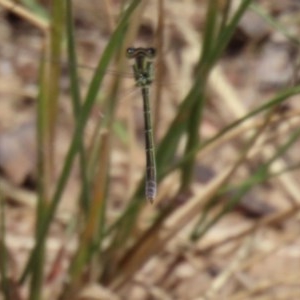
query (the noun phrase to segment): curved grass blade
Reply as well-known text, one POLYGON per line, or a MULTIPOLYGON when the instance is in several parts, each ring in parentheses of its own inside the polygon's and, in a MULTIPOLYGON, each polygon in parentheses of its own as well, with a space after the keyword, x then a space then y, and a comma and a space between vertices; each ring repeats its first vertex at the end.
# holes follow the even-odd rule
MULTIPOLYGON (((38 142, 38 172, 39 170, 38 183, 39 195, 37 209, 37 218, 35 230, 35 236, 37 245, 37 249, 32 259, 33 263, 30 268, 31 276, 29 298, 34 300, 40 298, 42 290, 45 253, 45 238, 40 240, 39 238, 42 234, 41 230, 44 221, 44 217, 49 206, 51 195, 51 187, 54 170, 54 144, 56 132, 56 124, 58 103, 59 87, 59 80, 60 66, 55 66, 48 64, 42 64, 41 69, 40 87, 38 101, 38 134, 37 138, 38 142)), ((53 4, 53 9, 51 19, 51 25, 49 30, 46 34, 46 45, 49 47, 45 49, 52 58, 60 57, 62 40, 64 19, 64 6, 63 1, 55 0, 53 4)))

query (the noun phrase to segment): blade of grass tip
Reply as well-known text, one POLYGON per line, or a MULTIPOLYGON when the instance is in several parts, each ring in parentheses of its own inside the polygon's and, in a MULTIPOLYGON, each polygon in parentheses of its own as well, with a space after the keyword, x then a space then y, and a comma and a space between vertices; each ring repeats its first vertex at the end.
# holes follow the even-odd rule
MULTIPOLYGON (((71 96, 73 108, 73 112, 75 120, 78 120, 79 118, 81 106, 81 100, 79 86, 79 82, 77 70, 77 62, 75 42, 74 36, 72 4, 71 0, 66 0, 66 6, 67 38, 68 58, 69 66, 71 66, 70 74, 71 88, 71 96)), ((82 184, 82 191, 80 196, 80 200, 81 206, 86 215, 89 207, 90 196, 88 186, 87 170, 86 169, 87 164, 85 155, 85 151, 84 146, 82 138, 79 142, 79 152, 80 172, 82 184)))
MULTIPOLYGON (((109 63, 116 49, 121 41, 129 19, 132 13, 142 0, 133 0, 129 7, 127 9, 104 51, 93 78, 84 104, 82 107, 81 112, 68 152, 54 196, 46 215, 40 228, 39 241, 45 242, 44 241, 58 204, 66 184, 76 155, 78 150, 82 134, 90 113, 92 107, 96 99, 97 93, 109 63)), ((36 244, 29 258, 23 273, 20 278, 20 282, 24 282, 32 265, 34 256, 35 256, 39 244, 36 244)))

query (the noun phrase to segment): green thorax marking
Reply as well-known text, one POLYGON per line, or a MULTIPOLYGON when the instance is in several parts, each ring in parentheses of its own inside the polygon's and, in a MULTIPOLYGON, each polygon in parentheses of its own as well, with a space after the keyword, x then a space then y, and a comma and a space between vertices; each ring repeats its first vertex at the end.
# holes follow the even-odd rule
POLYGON ((128 58, 133 59, 135 60, 135 64, 133 66, 134 75, 136 83, 137 86, 142 87, 146 87, 150 85, 153 81, 153 72, 154 74, 153 66, 153 62, 152 60, 155 56, 155 52, 156 52, 154 48, 128 48, 126 53, 128 58))

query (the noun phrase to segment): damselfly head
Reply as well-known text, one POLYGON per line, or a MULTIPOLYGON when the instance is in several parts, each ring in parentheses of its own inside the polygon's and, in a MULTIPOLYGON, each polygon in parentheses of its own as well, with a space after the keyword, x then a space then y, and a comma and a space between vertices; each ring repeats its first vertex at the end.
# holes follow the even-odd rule
POLYGON ((137 48, 129 47, 131 48, 127 48, 126 52, 126 56, 129 58, 135 58, 139 56, 147 57, 150 58, 154 58, 156 53, 156 52, 155 48, 151 47, 147 48, 137 48))

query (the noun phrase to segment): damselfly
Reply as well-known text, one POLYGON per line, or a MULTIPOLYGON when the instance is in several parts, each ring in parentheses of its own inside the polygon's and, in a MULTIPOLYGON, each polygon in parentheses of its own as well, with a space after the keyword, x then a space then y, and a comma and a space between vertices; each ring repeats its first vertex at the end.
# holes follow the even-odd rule
POLYGON ((136 82, 136 86, 140 87, 142 93, 143 103, 144 120, 145 140, 146 167, 145 192, 146 199, 152 203, 155 198, 156 194, 156 171, 155 154, 153 134, 149 96, 150 85, 152 84, 153 80, 154 67, 153 66, 153 59, 155 56, 155 52, 156 52, 154 48, 128 48, 126 54, 129 59, 134 59, 135 62, 132 67, 133 67, 134 77, 136 82))
POLYGON ((156 175, 156 169, 155 154, 153 132, 151 117, 150 100, 149 91, 152 83, 154 79, 154 65, 153 60, 155 56, 156 52, 154 48, 134 48, 130 47, 126 51, 127 58, 135 60, 132 67, 136 86, 140 88, 141 90, 143 100, 143 104, 145 139, 146 169, 145 184, 145 193, 146 199, 152 203, 155 199, 157 190, 156 175))

